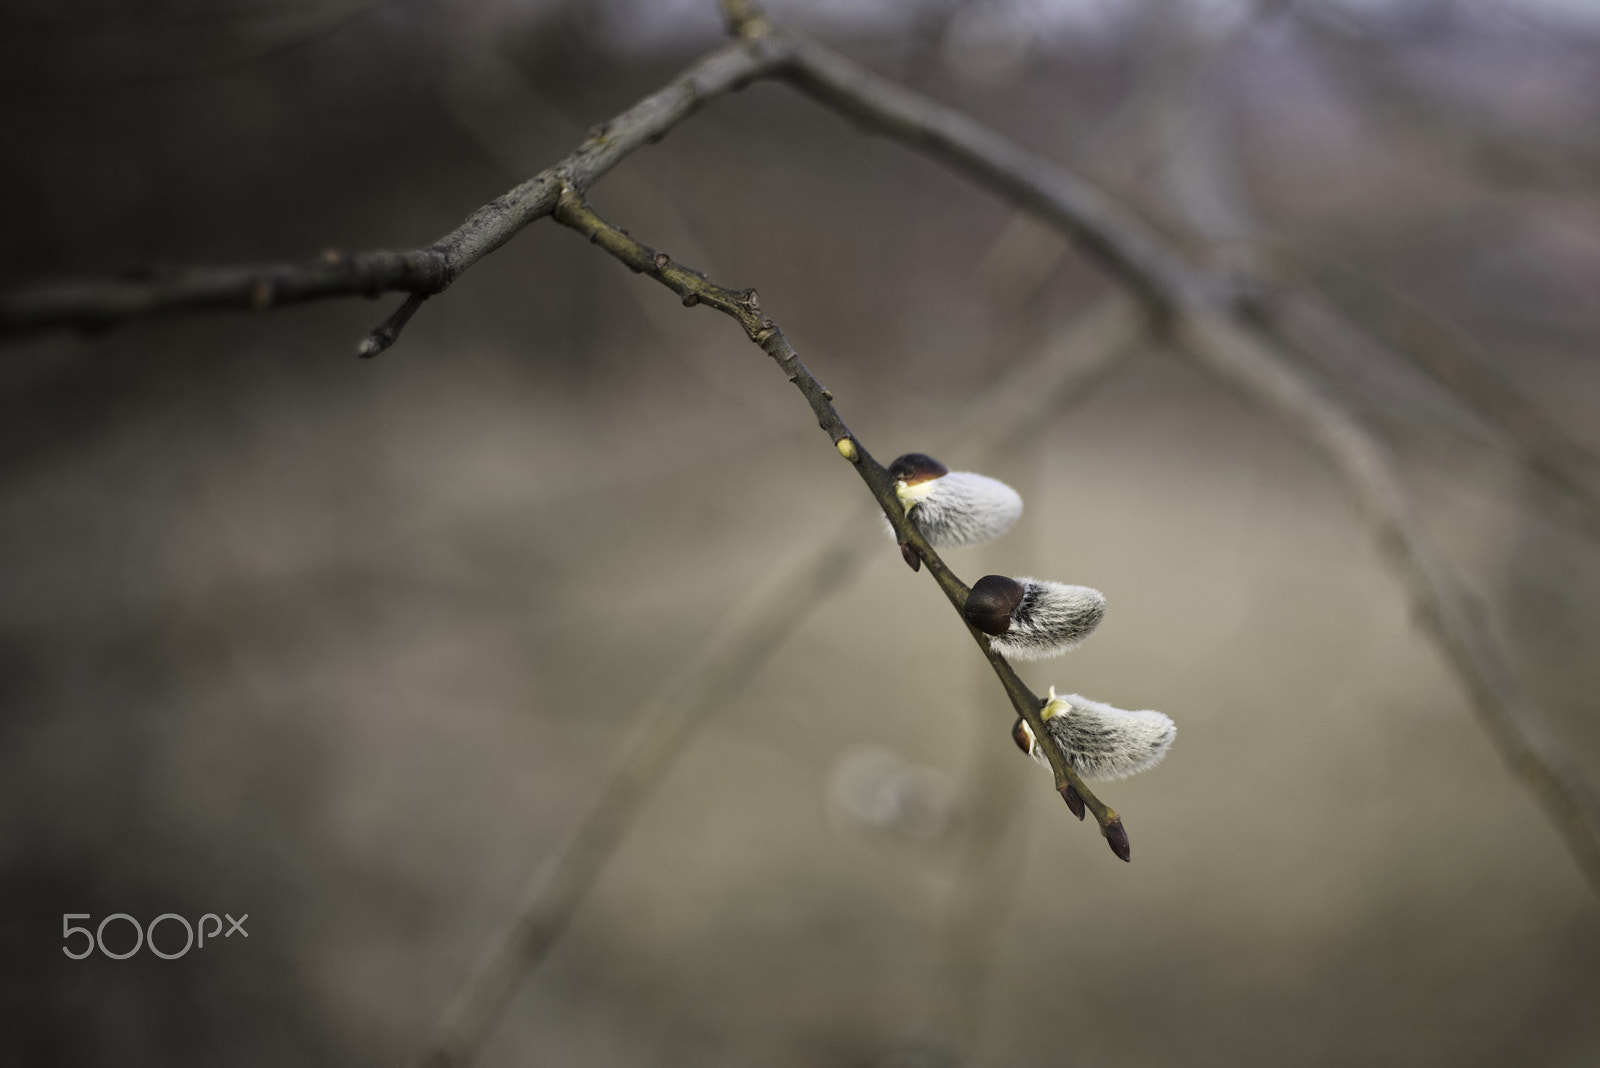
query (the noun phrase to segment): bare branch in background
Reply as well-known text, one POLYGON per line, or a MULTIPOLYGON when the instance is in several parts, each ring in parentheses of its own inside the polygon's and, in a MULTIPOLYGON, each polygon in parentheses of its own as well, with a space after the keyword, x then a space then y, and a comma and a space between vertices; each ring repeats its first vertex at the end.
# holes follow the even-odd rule
MULTIPOLYGON (((1359 327, 1334 304, 1303 287, 1286 288, 1282 299, 1271 302, 1272 325, 1302 345, 1361 333, 1374 340, 1390 358, 1412 366, 1459 400, 1491 428, 1505 436, 1518 460, 1576 507, 1575 520, 1593 537, 1600 538, 1600 459, 1573 438, 1521 390, 1496 372, 1472 338, 1427 308, 1425 304, 1358 276, 1346 266, 1338 270, 1343 280, 1356 288, 1369 313, 1361 318, 1366 329, 1359 327), (1387 344, 1375 338, 1387 333, 1387 344)), ((1279 257, 1300 265, 1311 259, 1338 268, 1324 257, 1314 257, 1298 249, 1283 249, 1279 257)))
POLYGON ((1394 368, 1413 367, 1510 440, 1521 461, 1579 507, 1584 529, 1600 536, 1600 464, 1509 381, 1500 376, 1466 338, 1414 301, 1397 295, 1348 267, 1340 273, 1362 290, 1367 301, 1380 303, 1398 323, 1400 336, 1385 343, 1304 282, 1307 255, 1292 247, 1266 248, 1260 223, 1237 165, 1241 148, 1233 134, 1215 82, 1228 70, 1241 66, 1238 55, 1265 21, 1293 12, 1283 4, 1266 2, 1223 39, 1190 48, 1159 83, 1167 89, 1165 106, 1148 106, 1161 122, 1164 149, 1162 183, 1187 227, 1205 240, 1225 278, 1238 280, 1237 298, 1253 305, 1269 329, 1312 356, 1330 348, 1360 354, 1394 368), (1284 276, 1291 271, 1300 283, 1292 286, 1284 276))
POLYGON ((522 910, 507 930, 495 937, 467 985, 460 991, 423 1063, 431 1068, 472 1064, 518 985, 554 945, 624 839, 701 726, 745 686, 779 650, 795 629, 854 579, 878 545, 864 537, 860 522, 852 522, 775 584, 742 605, 641 711, 619 749, 620 755, 597 792, 590 808, 546 861, 526 890, 522 910))

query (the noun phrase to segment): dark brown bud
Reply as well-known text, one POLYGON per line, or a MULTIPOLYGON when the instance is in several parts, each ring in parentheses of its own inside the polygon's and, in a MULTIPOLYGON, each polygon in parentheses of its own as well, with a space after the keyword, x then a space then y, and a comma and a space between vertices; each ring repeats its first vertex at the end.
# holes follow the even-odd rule
POLYGON ((903 557, 908 566, 915 572, 920 571, 922 561, 918 552, 909 542, 902 542, 899 547, 903 557))
POLYGON ((892 479, 914 485, 949 474, 949 469, 938 461, 924 454, 916 453, 907 453, 897 458, 888 469, 888 473, 892 479))
POLYGON ((1072 813, 1080 821, 1085 819, 1085 803, 1070 781, 1061 788, 1060 793, 1072 813))
POLYGON ((1025 754, 1029 754, 1031 747, 1028 730, 1024 719, 1019 716, 1015 721, 1012 732, 1012 736, 1019 749, 1025 754))
POLYGON ((988 574, 976 582, 972 588, 963 609, 963 615, 970 624, 985 633, 994 636, 1006 633, 1011 627, 1011 614, 1022 601, 1025 589, 1022 584, 1008 577, 988 574))
POLYGON ((1124 862, 1131 862, 1131 848, 1128 836, 1123 826, 1120 816, 1114 816, 1104 828, 1104 834, 1113 852, 1124 862))

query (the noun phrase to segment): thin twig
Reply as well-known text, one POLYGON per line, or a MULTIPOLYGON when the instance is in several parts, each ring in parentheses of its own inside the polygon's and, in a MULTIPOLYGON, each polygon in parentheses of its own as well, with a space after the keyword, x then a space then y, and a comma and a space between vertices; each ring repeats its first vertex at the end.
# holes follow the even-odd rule
MULTIPOLYGON (((900 543, 918 555, 957 612, 962 612, 969 590, 933 550, 916 527, 909 522, 886 469, 873 458, 849 430, 831 402, 833 396, 811 374, 775 322, 762 313, 755 289, 735 291, 711 282, 702 275, 673 262, 667 254, 653 250, 600 218, 575 189, 567 188, 560 197, 552 217, 580 233, 638 273, 646 273, 678 295, 686 306, 705 304, 737 320, 750 340, 762 348, 801 392, 841 455, 850 461, 886 515, 900 543)), ((1119 816, 1092 793, 1053 743, 1044 747, 1064 798, 1075 796, 1093 813, 1112 848, 1124 861, 1128 859, 1127 836, 1119 816)), ((985 654, 1015 707, 1041 740, 1045 735, 1039 714, 1045 702, 1030 691, 1005 659, 991 649, 983 633, 966 623, 971 636, 985 654)))
POLYGON ((0 294, 0 336, 53 328, 104 329, 132 319, 168 312, 229 308, 262 311, 300 302, 333 297, 376 296, 387 291, 436 292, 447 284, 444 260, 430 248, 405 252, 373 251, 348 254, 329 252, 313 260, 296 263, 169 269, 154 267, 117 279, 45 282, 0 294))
POLYGON ((364 359, 376 356, 392 345, 416 311, 427 299, 430 294, 423 292, 416 292, 411 294, 391 316, 373 330, 371 334, 358 347, 358 355, 364 359))
MULTIPOLYGON (((424 1064, 431 1068, 470 1064, 487 1040, 515 988, 552 948, 639 816, 702 725, 746 685, 800 625, 849 582, 884 546, 862 535, 862 517, 854 517, 776 583, 752 595, 638 714, 615 764, 596 792, 596 801, 526 887, 520 914, 487 948, 475 973, 454 1001, 424 1064)), ((993 452, 1032 434, 1062 410, 1088 396, 1144 337, 1143 323, 1122 300, 1111 298, 1051 337, 1040 355, 1003 376, 975 400, 950 444, 964 453, 993 452)))

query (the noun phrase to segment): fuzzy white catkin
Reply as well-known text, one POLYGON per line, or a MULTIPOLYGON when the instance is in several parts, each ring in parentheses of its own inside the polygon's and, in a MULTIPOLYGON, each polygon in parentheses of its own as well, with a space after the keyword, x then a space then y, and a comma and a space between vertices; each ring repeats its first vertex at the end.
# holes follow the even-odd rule
POLYGON ((1024 577, 1015 580, 1024 586, 1023 599, 1011 613, 1009 628, 1005 633, 990 637, 991 647, 1009 660, 1037 660, 1057 656, 1077 646, 1096 628, 1105 614, 1106 598, 1096 589, 1024 577))
MULTIPOLYGON (((1052 686, 1049 703, 1044 710, 1044 723, 1070 765, 1087 779, 1123 778, 1154 766, 1166 755, 1175 737, 1177 727, 1168 716, 1152 710, 1127 711, 1074 694, 1057 696, 1052 686)), ((1028 754, 1045 767, 1050 766, 1042 748, 1035 743, 1028 754)))
MULTIPOLYGON (((1023 503, 1019 494, 1005 483, 973 472, 953 471, 915 487, 915 499, 908 513, 910 520, 934 548, 965 547, 984 543, 1009 531, 1023 513, 1023 503)), ((885 519, 885 528, 893 531, 885 519)))

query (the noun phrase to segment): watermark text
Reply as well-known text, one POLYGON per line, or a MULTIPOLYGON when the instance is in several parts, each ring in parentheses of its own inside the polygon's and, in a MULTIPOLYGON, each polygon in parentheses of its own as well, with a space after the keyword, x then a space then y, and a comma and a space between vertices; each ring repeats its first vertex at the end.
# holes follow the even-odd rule
POLYGON ((162 913, 144 926, 128 913, 116 913, 105 916, 94 928, 72 924, 74 920, 92 920, 92 914, 86 913, 63 914, 63 954, 72 959, 81 960, 98 951, 104 956, 116 960, 128 959, 144 948, 162 959, 173 960, 183 957, 192 949, 203 949, 208 939, 229 938, 236 934, 249 938, 244 926, 248 913, 236 918, 229 914, 204 913, 196 925, 177 913, 162 913), (132 948, 119 950, 106 947, 105 935, 108 925, 121 924, 131 927, 134 939, 132 948), (156 943, 157 931, 166 923, 161 935, 164 948, 156 943), (183 931, 181 948, 176 948, 179 928, 183 931), (229 925, 225 931, 222 923, 225 917, 229 925))

